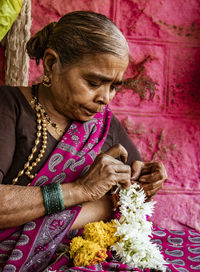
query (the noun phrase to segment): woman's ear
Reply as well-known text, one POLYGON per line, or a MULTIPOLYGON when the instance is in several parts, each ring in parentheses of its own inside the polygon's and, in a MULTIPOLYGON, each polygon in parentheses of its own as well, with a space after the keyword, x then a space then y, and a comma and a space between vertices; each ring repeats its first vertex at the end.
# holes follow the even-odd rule
POLYGON ((58 54, 53 50, 53 49, 49 48, 45 50, 43 58, 43 62, 44 74, 48 75, 50 77, 51 74, 53 70, 53 66, 56 64, 59 64, 60 62, 58 54))

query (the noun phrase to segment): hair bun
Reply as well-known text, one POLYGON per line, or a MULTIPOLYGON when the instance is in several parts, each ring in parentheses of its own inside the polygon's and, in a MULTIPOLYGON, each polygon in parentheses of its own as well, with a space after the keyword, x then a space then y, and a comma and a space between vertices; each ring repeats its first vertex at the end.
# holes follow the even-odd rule
POLYGON ((36 59, 36 60, 39 64, 39 59, 42 59, 48 44, 49 38, 56 24, 56 22, 52 22, 47 25, 41 30, 34 35, 28 42, 26 46, 27 52, 30 58, 32 59, 36 59))

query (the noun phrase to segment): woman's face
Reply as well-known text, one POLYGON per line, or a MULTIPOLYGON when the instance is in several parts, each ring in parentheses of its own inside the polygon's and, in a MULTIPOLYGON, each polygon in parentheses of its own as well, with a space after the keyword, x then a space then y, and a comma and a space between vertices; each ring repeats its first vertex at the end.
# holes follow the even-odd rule
POLYGON ((83 121, 87 121, 93 118, 95 114, 103 109, 113 98, 119 86, 122 83, 123 75, 128 65, 128 56, 122 58, 107 54, 98 54, 90 56, 84 57, 80 62, 65 68, 60 68, 59 65, 54 65, 51 80, 52 83, 51 90, 52 103, 55 110, 69 119, 83 121))

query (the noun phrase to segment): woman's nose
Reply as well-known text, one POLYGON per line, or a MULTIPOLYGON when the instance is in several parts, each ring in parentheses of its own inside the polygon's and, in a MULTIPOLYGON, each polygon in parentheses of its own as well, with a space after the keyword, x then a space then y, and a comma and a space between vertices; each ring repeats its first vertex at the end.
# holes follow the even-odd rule
POLYGON ((96 102, 100 104, 104 104, 105 105, 109 104, 110 100, 110 87, 105 86, 100 88, 99 89, 97 95, 96 93, 95 102, 96 102))

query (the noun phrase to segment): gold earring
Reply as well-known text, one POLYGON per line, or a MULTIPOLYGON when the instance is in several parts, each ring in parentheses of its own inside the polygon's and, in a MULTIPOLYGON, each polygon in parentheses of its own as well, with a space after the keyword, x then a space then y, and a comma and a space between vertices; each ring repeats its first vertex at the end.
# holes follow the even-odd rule
POLYGON ((45 87, 49 87, 47 88, 51 87, 51 82, 50 78, 46 75, 43 75, 43 79, 42 83, 45 87))

